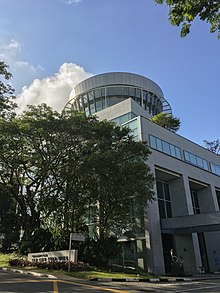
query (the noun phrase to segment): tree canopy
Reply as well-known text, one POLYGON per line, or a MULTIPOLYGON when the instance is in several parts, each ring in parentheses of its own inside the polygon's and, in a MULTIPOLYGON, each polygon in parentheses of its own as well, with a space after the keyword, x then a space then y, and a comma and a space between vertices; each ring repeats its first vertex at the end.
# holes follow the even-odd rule
POLYGON ((180 126, 181 123, 179 118, 175 117, 171 114, 165 113, 166 112, 162 112, 156 115, 151 118, 151 121, 159 125, 164 128, 173 132, 177 132, 179 130, 180 126))
POLYGON ((13 111, 15 109, 16 105, 13 101, 13 100, 15 97, 13 96, 14 90, 10 84, 9 83, 5 83, 5 81, 9 80, 12 76, 12 75, 8 70, 8 65, 6 65, 4 61, 0 59, 0 118, 9 118, 15 115, 13 111))
POLYGON ((106 121, 99 121, 94 117, 86 117, 82 114, 75 112, 66 112, 64 116, 45 105, 39 106, 32 106, 19 117, 15 117, 9 120, 0 119, 0 183, 7 191, 16 203, 22 229, 22 238, 19 245, 22 252, 37 251, 44 249, 54 249, 67 248, 69 233, 74 232, 97 233, 97 237, 104 239, 129 227, 132 220, 130 214, 132 199, 137 198, 143 208, 153 196, 152 187, 154 182, 154 178, 146 162, 150 152, 146 143, 134 141, 129 129, 121 127, 106 121))
POLYGON ((197 16, 201 20, 206 22, 210 24, 210 33, 218 32, 218 38, 220 38, 220 0, 211 0, 213 1, 207 0, 155 0, 156 3, 161 4, 166 3, 169 8, 169 20, 173 26, 178 26, 182 25, 181 32, 181 37, 185 37, 190 31, 191 24, 197 16))
POLYGON ((220 155, 220 141, 218 138, 217 140, 211 141, 203 140, 205 148, 206 148, 210 151, 218 155, 220 155))

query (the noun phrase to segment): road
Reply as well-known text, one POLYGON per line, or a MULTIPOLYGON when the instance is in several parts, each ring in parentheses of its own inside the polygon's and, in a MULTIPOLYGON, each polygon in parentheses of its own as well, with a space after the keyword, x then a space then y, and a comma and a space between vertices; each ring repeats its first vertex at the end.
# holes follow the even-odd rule
POLYGON ((67 278, 51 279, 47 279, 26 275, 19 274, 11 272, 4 272, 0 271, 0 293, 50 293, 91 292, 95 293, 108 292, 121 293, 142 292, 177 292, 201 292, 205 293, 210 292, 220 292, 220 279, 216 279, 202 280, 190 282, 161 283, 129 282, 102 282, 82 281, 78 279, 67 278))
POLYGON ((29 292, 34 293, 56 293, 85 292, 102 293, 107 291, 117 293, 127 293, 127 291, 122 290, 118 289, 114 289, 114 284, 112 287, 111 283, 106 284, 102 284, 85 281, 79 281, 78 279, 62 280, 47 279, 26 275, 10 272, 0 271, 0 293, 25 293, 29 292))

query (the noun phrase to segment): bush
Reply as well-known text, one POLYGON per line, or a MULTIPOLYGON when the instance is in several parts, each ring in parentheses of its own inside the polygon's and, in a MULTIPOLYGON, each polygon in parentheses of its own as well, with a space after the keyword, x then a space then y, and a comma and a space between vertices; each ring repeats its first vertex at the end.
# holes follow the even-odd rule
MULTIPOLYGON (((20 259, 14 259, 9 261, 10 266, 29 267, 35 267, 48 270, 68 270, 68 262, 58 262, 54 261, 46 262, 40 262, 38 263, 20 259)), ((70 262, 70 271, 82 271, 89 270, 89 267, 82 262, 78 262, 76 263, 70 262)))

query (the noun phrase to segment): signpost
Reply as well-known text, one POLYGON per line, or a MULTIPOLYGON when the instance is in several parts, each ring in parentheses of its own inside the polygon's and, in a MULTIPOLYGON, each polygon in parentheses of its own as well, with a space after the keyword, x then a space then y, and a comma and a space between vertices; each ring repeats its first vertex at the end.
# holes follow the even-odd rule
POLYGON ((72 241, 76 241, 83 242, 85 241, 85 236, 81 233, 70 233, 69 246, 69 250, 68 265, 68 272, 70 272, 70 254, 72 241))

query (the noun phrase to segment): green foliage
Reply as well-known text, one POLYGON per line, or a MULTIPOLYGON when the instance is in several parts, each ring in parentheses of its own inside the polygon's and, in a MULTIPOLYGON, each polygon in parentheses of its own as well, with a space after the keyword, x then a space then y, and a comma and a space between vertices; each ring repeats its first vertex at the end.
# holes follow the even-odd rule
POLYGON ((19 239, 20 221, 20 217, 17 212, 16 210, 17 206, 15 199, 11 196, 9 191, 6 186, 0 184, 0 232, 5 234, 5 239, 2 240, 2 245, 0 248, 1 251, 4 252, 10 251, 12 244, 17 243, 19 239))
POLYGON ((191 23, 197 16, 201 20, 206 22, 210 24, 210 33, 218 32, 218 36, 220 39, 220 0, 214 0, 213 1, 207 0, 155 0, 156 3, 161 4, 166 3, 169 8, 169 18, 172 25, 177 26, 182 25, 181 32, 181 37, 185 37, 190 31, 191 23))
POLYGON ((22 229, 20 248, 22 252, 46 250, 51 249, 68 249, 69 232, 78 232, 89 233, 87 224, 90 208, 94 208, 94 228, 98 233, 98 237, 102 242, 114 233, 116 234, 130 225, 131 197, 139 197, 143 209, 153 197, 152 187, 154 182, 154 177, 145 162, 150 152, 146 144, 134 141, 129 129, 120 127, 106 121, 99 122, 95 117, 86 117, 82 114, 74 112, 67 112, 62 115, 43 104, 36 107, 32 106, 21 116, 8 120, 0 119, 0 182, 7 190, 17 205, 22 229))
POLYGON ((89 263, 89 265, 94 266, 100 268, 106 268, 110 266, 110 259, 117 255, 118 252, 119 254, 120 249, 119 245, 117 241, 117 238, 113 236, 110 236, 105 238, 99 239, 101 238, 91 239, 86 239, 86 242, 79 247, 79 260, 81 260, 86 263, 89 263))
POLYGON ((151 121, 159 125, 164 128, 173 132, 177 132, 179 130, 180 126, 181 123, 179 118, 175 117, 171 114, 168 114, 164 112, 162 112, 156 115, 151 118, 151 121))
POLYGON ((211 141, 203 140, 205 147, 206 148, 210 151, 218 155, 220 155, 220 141, 218 138, 217 140, 211 141))
POLYGON ((5 81, 9 80, 12 76, 10 72, 8 71, 8 67, 4 62, 4 61, 0 59, 0 118, 10 118, 14 116, 16 114, 12 111, 15 109, 16 105, 13 101, 13 100, 15 97, 13 96, 14 90, 11 86, 10 84, 6 84, 5 81))

